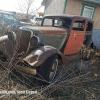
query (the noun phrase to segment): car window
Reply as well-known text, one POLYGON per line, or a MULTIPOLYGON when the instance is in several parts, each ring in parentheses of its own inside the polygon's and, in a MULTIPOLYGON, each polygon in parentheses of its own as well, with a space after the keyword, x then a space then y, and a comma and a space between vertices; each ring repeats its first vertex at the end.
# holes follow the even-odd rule
POLYGON ((72 20, 68 18, 64 18, 60 20, 62 20, 62 27, 66 28, 70 28, 72 20))
POLYGON ((13 15, 7 14, 3 14, 4 20, 10 22, 17 22, 17 21, 13 15))
POLYGON ((59 18, 45 18, 43 22, 43 26, 51 26, 58 27, 69 28, 71 25, 72 20, 68 18, 61 18, 57 17, 59 18))
POLYGON ((75 21, 73 24, 72 29, 75 31, 84 31, 85 23, 85 21, 75 21))
POLYGON ((53 22, 53 19, 47 18, 45 18, 44 21, 43 26, 52 26, 53 22))
POLYGON ((63 23, 61 19, 57 19, 57 17, 54 21, 54 26, 60 27, 62 24, 63 23))

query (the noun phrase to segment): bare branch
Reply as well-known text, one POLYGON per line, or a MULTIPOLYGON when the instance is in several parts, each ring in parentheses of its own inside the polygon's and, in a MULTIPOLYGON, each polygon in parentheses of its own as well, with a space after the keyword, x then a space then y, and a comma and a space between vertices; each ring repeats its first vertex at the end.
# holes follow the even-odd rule
POLYGON ((34 12, 34 9, 36 11, 34 8, 34 6, 35 0, 25 0, 24 2, 20 2, 20 4, 18 1, 19 9, 22 13, 23 13, 27 15, 27 19, 29 15, 33 13, 31 12, 34 12))

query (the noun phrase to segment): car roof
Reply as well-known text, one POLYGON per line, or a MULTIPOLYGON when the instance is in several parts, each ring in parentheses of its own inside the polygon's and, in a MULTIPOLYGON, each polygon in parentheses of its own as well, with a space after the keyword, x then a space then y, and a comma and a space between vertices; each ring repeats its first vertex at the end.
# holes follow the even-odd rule
POLYGON ((62 14, 57 14, 55 15, 45 15, 44 18, 47 17, 64 17, 72 19, 77 19, 75 18, 79 19, 83 19, 88 21, 89 22, 93 23, 92 19, 87 17, 80 16, 76 15, 72 15, 62 14))
POLYGON ((13 15, 14 14, 4 11, 0 11, 0 13, 9 14, 13 15))

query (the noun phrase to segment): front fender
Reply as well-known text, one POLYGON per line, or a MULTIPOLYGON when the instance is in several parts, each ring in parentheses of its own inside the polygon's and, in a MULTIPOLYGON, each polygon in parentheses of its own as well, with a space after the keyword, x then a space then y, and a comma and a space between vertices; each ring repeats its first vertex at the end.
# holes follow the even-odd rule
POLYGON ((32 67, 33 65, 33 68, 37 67, 43 64, 47 58, 51 56, 52 55, 56 54, 61 56, 62 60, 62 62, 63 64, 66 60, 66 58, 64 54, 62 53, 57 49, 53 47, 49 46, 43 46, 38 48, 37 48, 28 54, 23 60, 30 64, 32 67))

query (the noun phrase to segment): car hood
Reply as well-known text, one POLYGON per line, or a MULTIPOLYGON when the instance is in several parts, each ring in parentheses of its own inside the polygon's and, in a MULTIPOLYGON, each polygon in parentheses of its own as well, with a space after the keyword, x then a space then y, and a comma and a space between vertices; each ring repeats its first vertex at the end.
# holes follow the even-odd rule
POLYGON ((32 26, 32 24, 31 23, 21 22, 20 20, 20 24, 23 26, 32 26))
POLYGON ((25 28, 31 29, 34 33, 35 32, 46 34, 59 34, 64 35, 62 34, 67 34, 67 30, 63 28, 53 27, 32 27, 30 26, 25 28))
POLYGON ((37 35, 39 38, 41 42, 44 46, 51 46, 56 48, 60 50, 64 44, 68 35, 68 34, 67 30, 63 28, 49 27, 27 27, 27 28, 32 30, 34 35, 37 35))

